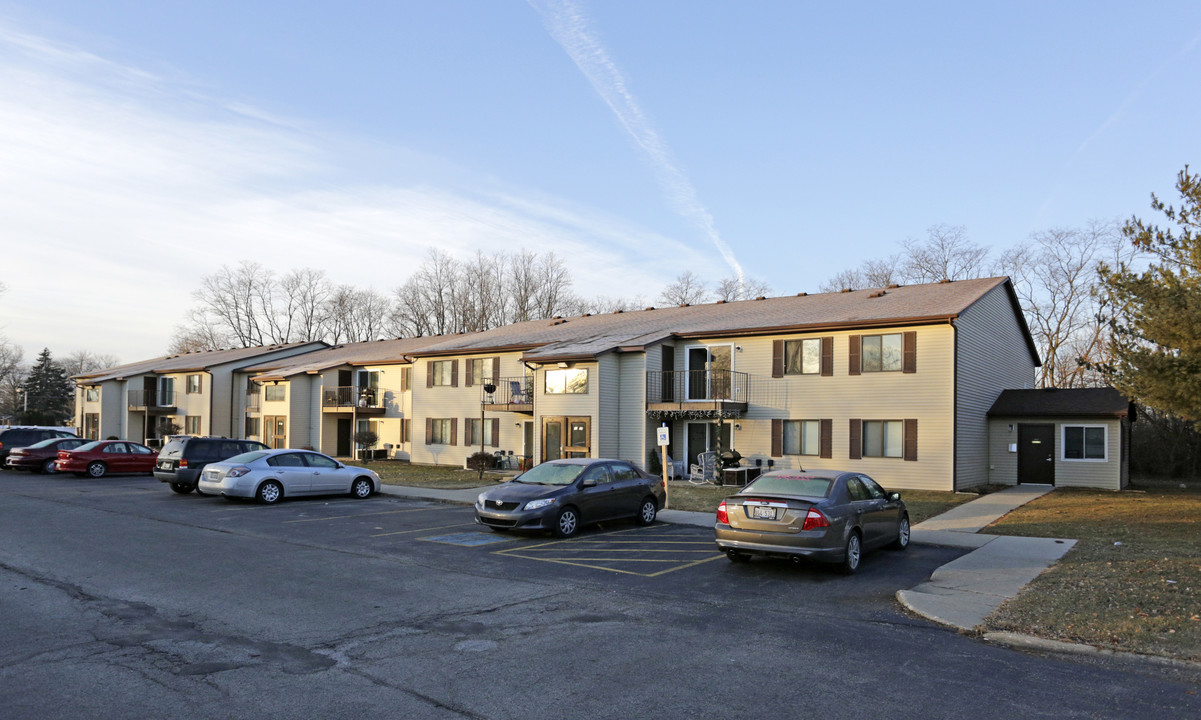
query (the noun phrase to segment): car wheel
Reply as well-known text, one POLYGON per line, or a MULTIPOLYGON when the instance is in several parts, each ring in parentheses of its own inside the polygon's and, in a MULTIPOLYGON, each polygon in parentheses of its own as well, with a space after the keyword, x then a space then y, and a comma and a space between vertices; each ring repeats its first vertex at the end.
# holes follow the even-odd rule
POLYGON ((897 536, 891 545, 892 549, 904 551, 908 546, 910 541, 910 520, 906 513, 902 517, 898 527, 897 536))
POLYGON ((102 478, 107 472, 107 467, 104 462, 94 461, 87 466, 87 475, 93 478, 102 478))
POLYGON ((207 495, 207 493, 202 492, 198 485, 194 488, 197 495, 202 496, 207 495))
POLYGON ((260 503, 267 504, 276 504, 283 496, 283 490, 281 485, 277 482, 273 480, 269 480, 262 483, 259 487, 256 493, 256 498, 260 503))
POLYGON ((374 486, 372 482, 369 478, 358 478, 352 483, 351 490, 351 495, 356 498, 363 499, 370 497, 374 491, 374 486))
POLYGON ((41 469, 43 473, 48 474, 53 474, 57 473, 54 459, 47 459, 43 464, 41 469))
POLYGON ((188 494, 194 489, 193 486, 173 482, 168 484, 173 492, 180 494, 188 494))
POLYGON ((567 538, 572 536, 577 532, 579 525, 578 511, 573 507, 565 507, 557 514, 554 529, 554 534, 560 538, 567 538))
POLYGON ((844 559, 840 567, 843 573, 849 575, 856 572, 860 563, 862 551, 861 540, 857 531, 853 531, 848 538, 846 543, 845 550, 844 559))
POLYGON ((636 517, 636 522, 640 525, 649 525, 653 523, 657 514, 657 504, 653 498, 648 497, 643 499, 636 517))
POLYGON ((751 559, 750 555, 748 554, 731 549, 726 550, 726 555, 729 560, 734 563, 748 563, 751 559))

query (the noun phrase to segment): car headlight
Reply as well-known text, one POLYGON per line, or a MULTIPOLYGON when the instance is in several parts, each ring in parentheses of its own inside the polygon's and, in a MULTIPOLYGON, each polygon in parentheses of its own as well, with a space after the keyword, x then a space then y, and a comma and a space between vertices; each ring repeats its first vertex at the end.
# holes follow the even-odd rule
POLYGON ((477 504, 481 506, 485 505, 486 499, 486 493, 480 493, 477 497, 477 504))
POLYGON ((557 500, 554 498, 547 498, 530 501, 524 507, 525 510, 533 510, 545 507, 554 504, 557 500))

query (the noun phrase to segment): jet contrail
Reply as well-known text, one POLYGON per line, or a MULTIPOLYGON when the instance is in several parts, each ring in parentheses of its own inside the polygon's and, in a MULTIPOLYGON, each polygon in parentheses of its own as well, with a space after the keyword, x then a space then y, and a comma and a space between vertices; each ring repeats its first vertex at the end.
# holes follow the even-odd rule
POLYGON ((668 150, 629 91, 623 76, 604 48, 589 29, 590 22, 574 0, 526 0, 539 13, 549 32, 589 80, 593 87, 609 106, 626 130, 651 161, 659 181, 675 211, 698 226, 711 240, 736 275, 740 284, 744 283, 744 272, 729 246, 717 232, 712 217, 698 199, 695 189, 681 170, 675 166, 668 150))

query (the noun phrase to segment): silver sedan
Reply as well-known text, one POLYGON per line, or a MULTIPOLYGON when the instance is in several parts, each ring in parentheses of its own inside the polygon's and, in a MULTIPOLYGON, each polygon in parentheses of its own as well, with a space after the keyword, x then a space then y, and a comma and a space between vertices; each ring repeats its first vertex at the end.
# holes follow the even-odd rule
POLYGON ((219 494, 228 498, 254 498, 265 504, 272 504, 286 497, 309 495, 348 494, 357 498, 367 498, 379 490, 381 481, 374 472, 365 468, 345 465, 324 454, 303 450, 279 449, 247 452, 206 466, 197 484, 201 492, 219 494))

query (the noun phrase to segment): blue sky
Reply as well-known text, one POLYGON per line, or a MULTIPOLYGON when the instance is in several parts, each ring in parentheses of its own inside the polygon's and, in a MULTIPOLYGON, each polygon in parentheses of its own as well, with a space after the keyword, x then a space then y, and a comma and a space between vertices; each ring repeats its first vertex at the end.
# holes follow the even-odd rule
POLYGON ((84 348, 132 361, 162 353, 202 275, 246 258, 283 270, 303 266, 324 268, 333 280, 390 292, 436 247, 465 258, 477 250, 553 250, 568 262, 578 294, 653 298, 685 269, 713 283, 740 268, 781 295, 814 290, 827 278, 870 257, 887 255, 934 224, 964 225, 973 241, 1001 251, 1040 230, 1139 215, 1149 219, 1149 193, 1172 199, 1175 174, 1187 163, 1199 166, 1201 3, 867 3, 656 1, 225 2, 0 0, 0 227, 7 291, 0 299, 0 332, 32 355, 44 345, 59 355, 84 348))

